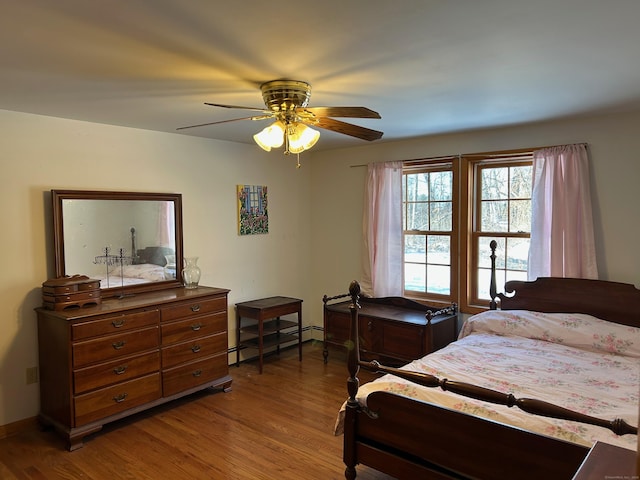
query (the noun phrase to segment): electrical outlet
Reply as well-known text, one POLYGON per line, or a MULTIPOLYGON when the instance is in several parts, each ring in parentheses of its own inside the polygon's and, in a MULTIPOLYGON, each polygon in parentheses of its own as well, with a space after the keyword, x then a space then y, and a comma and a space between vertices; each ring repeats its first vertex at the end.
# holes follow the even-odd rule
POLYGON ((26 384, 33 384, 38 382, 38 367, 31 367, 26 369, 26 384))

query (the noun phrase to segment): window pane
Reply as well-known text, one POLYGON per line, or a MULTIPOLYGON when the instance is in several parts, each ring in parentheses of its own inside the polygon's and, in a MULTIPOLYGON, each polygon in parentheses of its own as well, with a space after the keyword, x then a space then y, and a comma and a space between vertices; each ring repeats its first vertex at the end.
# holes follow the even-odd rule
MULTIPOLYGON (((526 272, 527 268, 529 244, 529 238, 518 238, 508 237, 506 238, 495 238, 497 243, 496 254, 496 286, 498 293, 504 292, 504 285, 506 281, 513 280, 526 280, 527 276, 526 272)), ((489 290, 490 282, 491 251, 489 246, 490 242, 494 239, 489 236, 478 237, 477 251, 479 256, 478 261, 479 268, 477 272, 478 284, 478 298, 486 300, 490 300, 489 290)))
MULTIPOLYGON (((527 279, 527 273, 525 272, 520 272, 508 270, 506 272, 506 278, 505 283, 509 281, 515 280, 520 281, 526 281, 527 279)), ((498 288, 498 292, 502 292, 504 291, 504 287, 500 288, 498 288)))
POLYGON ((513 200, 509 202, 510 214, 509 232, 530 232, 531 228, 531 204, 530 200, 513 200))
POLYGON ((451 231, 452 227, 452 202, 433 202, 429 204, 430 206, 431 218, 429 230, 438 231, 451 231))
POLYGON ((531 198, 532 180, 532 166, 528 165, 526 166, 511 167, 511 175, 510 198, 531 198))
POLYGON ((478 289, 478 298, 485 300, 490 300, 489 289, 490 283, 490 271, 486 269, 480 269, 477 273, 478 289))
POLYGON ((426 263, 427 259, 426 248, 426 240, 424 235, 405 235, 405 247, 404 256, 405 262, 413 262, 426 263))
POLYGON ((530 242, 530 238, 507 238, 507 252, 506 259, 507 263, 506 268, 510 270, 527 271, 529 247, 530 242))
POLYGON ((450 242, 450 237, 442 235, 429 235, 428 239, 427 260, 429 264, 450 265, 451 261, 450 242))
POLYGON ((424 264, 415 264, 405 263, 405 284, 404 286, 405 290, 410 290, 423 292, 426 291, 426 270, 424 264))
POLYGON ((450 295, 450 267, 437 265, 427 265, 427 292, 445 295, 450 295))
POLYGON ((450 171, 444 171, 442 172, 431 172, 429 177, 430 181, 430 201, 445 201, 452 200, 452 185, 453 173, 450 171))
POLYGON ((490 241, 495 240, 497 244, 496 253, 496 268, 503 269, 505 268, 505 238, 479 237, 476 250, 478 253, 478 265, 482 268, 490 268, 491 264, 490 254, 491 256, 490 241))
POLYGON ((428 230, 429 218, 428 203, 413 203, 407 205, 407 230, 428 230))
POLYGON ((481 222, 480 231, 485 232, 506 232, 508 228, 508 201, 483 201, 481 204, 481 222))
MULTIPOLYGON (((491 273, 490 269, 480 269, 478 273, 478 299, 490 300, 491 299, 489 291, 490 287, 490 283, 491 273)), ((496 270, 496 283, 497 293, 500 293, 504 292, 505 276, 505 270, 496 270)))
POLYGON ((405 192, 403 192, 403 197, 408 201, 426 201, 428 198, 428 173, 418 173, 416 174, 410 174, 406 175, 406 183, 405 192))
POLYGON ((498 200, 508 198, 508 167, 501 167, 499 168, 485 168, 481 169, 481 200, 498 200))

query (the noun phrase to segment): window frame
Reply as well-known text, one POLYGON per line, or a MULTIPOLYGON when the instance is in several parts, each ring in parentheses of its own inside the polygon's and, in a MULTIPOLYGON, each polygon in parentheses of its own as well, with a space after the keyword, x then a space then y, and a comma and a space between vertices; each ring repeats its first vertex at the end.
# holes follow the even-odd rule
MULTIPOLYGON (((445 306, 457 301, 459 296, 458 285, 459 260, 458 247, 458 219, 459 163, 456 157, 446 157, 438 159, 406 162, 403 166, 403 190, 405 183, 405 174, 411 174, 427 172, 452 171, 452 223, 450 232, 438 231, 404 230, 405 214, 403 210, 402 255, 403 274, 402 285, 403 295, 409 298, 427 302, 431 305, 438 306, 445 306), (410 290, 406 292, 404 279, 405 265, 405 235, 423 234, 428 235, 448 235, 450 239, 450 262, 451 274, 450 293, 447 295, 410 290)), ((405 205, 403 196, 402 203, 403 209, 405 205)))
POLYGON ((533 149, 513 150, 490 152, 405 162, 403 166, 403 186, 405 181, 405 174, 433 170, 437 170, 438 166, 449 164, 453 175, 453 188, 451 246, 451 285, 450 296, 412 291, 405 291, 404 273, 405 269, 404 255, 405 235, 413 232, 404 230, 403 221, 402 250, 403 278, 402 290, 404 296, 436 306, 453 302, 457 303, 461 312, 473 314, 489 309, 489 300, 480 299, 478 293, 478 275, 480 260, 478 249, 478 239, 489 234, 493 238, 506 237, 515 238, 530 238, 530 232, 480 232, 480 212, 481 204, 478 189, 481 168, 533 164, 533 149))
MULTIPOLYGON (((494 232, 481 230, 482 200, 479 190, 482 177, 482 171, 487 168, 508 168, 520 166, 532 166, 532 155, 513 155, 505 158, 475 161, 471 161, 469 167, 472 171, 473 192, 470 201, 473 211, 471 224, 470 241, 471 257, 467 263, 469 270, 469 288, 467 292, 468 305, 488 307, 490 301, 479 297, 480 286, 479 281, 479 274, 481 261, 479 243, 479 238, 486 238, 486 250, 489 251, 489 241, 499 239, 530 238, 530 231, 515 231, 494 232)), ((505 201, 510 202, 519 199, 508 196, 505 201)), ((505 264, 503 270, 507 271, 506 259, 502 259, 505 264)), ((532 197, 528 197, 529 202, 532 197)))

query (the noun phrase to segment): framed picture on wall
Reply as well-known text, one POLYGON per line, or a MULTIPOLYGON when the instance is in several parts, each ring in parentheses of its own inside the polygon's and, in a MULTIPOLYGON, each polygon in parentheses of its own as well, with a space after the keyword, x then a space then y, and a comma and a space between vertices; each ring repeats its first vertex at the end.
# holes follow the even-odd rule
POLYGON ((237 185, 238 215, 238 231, 239 235, 243 235, 264 234, 268 233, 268 213, 267 186, 261 185, 237 185))

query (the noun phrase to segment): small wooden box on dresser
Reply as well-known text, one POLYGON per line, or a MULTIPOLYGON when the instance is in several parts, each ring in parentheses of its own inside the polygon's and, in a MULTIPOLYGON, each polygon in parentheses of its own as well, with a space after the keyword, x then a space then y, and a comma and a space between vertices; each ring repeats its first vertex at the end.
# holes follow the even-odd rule
POLYGON ((106 299, 98 306, 59 311, 37 308, 40 367, 40 408, 39 421, 46 426, 52 426, 67 438, 69 451, 82 447, 84 437, 101 429, 103 425, 206 388, 219 387, 228 392, 232 382, 228 367, 227 297, 229 290, 202 286, 195 289, 178 288, 136 294, 130 297, 106 299))

